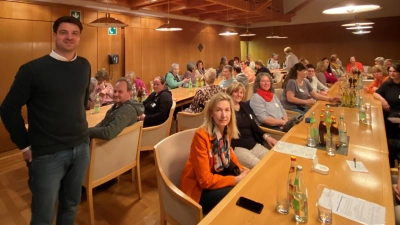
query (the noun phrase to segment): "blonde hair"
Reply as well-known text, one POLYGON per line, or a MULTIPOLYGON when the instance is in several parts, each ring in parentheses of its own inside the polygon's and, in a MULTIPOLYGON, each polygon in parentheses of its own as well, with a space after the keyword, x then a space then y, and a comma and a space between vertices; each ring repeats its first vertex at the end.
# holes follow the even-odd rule
POLYGON ((245 91, 246 90, 244 85, 240 82, 235 81, 237 82, 232 82, 228 87, 226 90, 226 92, 228 95, 232 95, 233 92, 235 92, 239 91, 240 87, 243 91, 244 93, 245 91))
POLYGON ((380 65, 376 65, 372 67, 372 73, 378 72, 382 72, 382 73, 384 77, 388 76, 388 72, 385 67, 384 67, 380 65))
POLYGON ((315 72, 320 72, 324 73, 327 69, 327 65, 323 62, 325 61, 321 61, 319 62, 318 62, 315 70, 317 71, 315 72))
POLYGON ((209 68, 205 73, 204 75, 204 79, 206 83, 210 85, 214 84, 215 78, 216 80, 216 70, 214 68, 209 68))
POLYGON ((132 81, 134 77, 135 78, 136 78, 136 74, 132 71, 128 72, 125 76, 125 78, 126 78, 132 81))
POLYGON ((285 53, 289 53, 293 51, 292 50, 291 47, 286 47, 284 50, 285 53))
POLYGON ((236 125, 236 117, 234 108, 234 104, 232 99, 228 94, 221 92, 216 94, 212 97, 204 110, 205 112, 205 118, 203 123, 201 126, 201 128, 205 129, 209 135, 213 135, 213 126, 214 122, 211 116, 212 112, 219 101, 228 101, 230 105, 231 115, 231 117, 227 127, 228 134, 230 138, 238 139, 239 137, 239 132, 236 125))

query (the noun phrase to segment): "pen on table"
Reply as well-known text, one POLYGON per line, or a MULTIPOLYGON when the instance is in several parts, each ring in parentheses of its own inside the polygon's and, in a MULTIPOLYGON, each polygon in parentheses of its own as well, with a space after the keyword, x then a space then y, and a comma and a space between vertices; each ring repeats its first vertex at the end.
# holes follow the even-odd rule
POLYGON ((355 169, 356 167, 356 158, 353 158, 355 169))

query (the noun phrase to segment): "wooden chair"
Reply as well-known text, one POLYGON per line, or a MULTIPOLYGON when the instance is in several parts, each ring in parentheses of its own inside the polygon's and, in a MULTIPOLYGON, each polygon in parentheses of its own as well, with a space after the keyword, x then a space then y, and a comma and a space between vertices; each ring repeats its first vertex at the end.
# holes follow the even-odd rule
POLYGON ((169 136, 174 111, 176 106, 176 102, 174 100, 172 107, 171 107, 169 116, 167 120, 163 123, 159 125, 150 127, 143 128, 142 135, 142 139, 141 144, 140 151, 143 151, 154 150, 154 146, 159 142, 165 138, 169 136))
POLYGON ((279 140, 287 133, 285 132, 276 130, 261 126, 259 126, 261 130, 268 134, 272 137, 277 140, 279 140))
POLYGON ((244 102, 249 101, 251 98, 253 94, 254 90, 253 91, 254 87, 254 82, 252 82, 248 84, 245 91, 246 91, 244 98, 241 100, 244 102))
POLYGON ((282 82, 283 78, 282 80, 283 77, 283 74, 280 72, 277 72, 273 73, 273 74, 275 78, 274 78, 277 82, 278 83, 282 82))
POLYGON ((184 225, 191 225, 198 224, 203 217, 202 211, 202 207, 179 189, 180 176, 185 165, 189 157, 190 151, 190 146, 196 129, 190 129, 177 133, 166 138, 155 146, 156 167, 158 187, 159 191, 160 211, 160 224, 165 225, 168 223, 175 225, 179 224, 184 225))
POLYGON ((177 117, 177 128, 178 132, 189 129, 196 128, 197 128, 203 123, 204 119, 205 110, 207 105, 209 101, 205 101, 205 106, 202 112, 198 113, 192 113, 182 112, 178 112, 177 117))
POLYGON ((140 200, 142 197, 140 170, 140 153, 139 148, 141 141, 141 137, 143 125, 142 120, 126 128, 115 138, 109 141, 97 139, 92 139, 90 147, 90 162, 83 185, 86 189, 88 205, 89 206, 90 224, 95 225, 93 202, 93 196, 92 189, 110 180, 119 176, 128 170, 132 170, 132 183, 134 180, 136 174, 137 178, 136 186, 140 200))

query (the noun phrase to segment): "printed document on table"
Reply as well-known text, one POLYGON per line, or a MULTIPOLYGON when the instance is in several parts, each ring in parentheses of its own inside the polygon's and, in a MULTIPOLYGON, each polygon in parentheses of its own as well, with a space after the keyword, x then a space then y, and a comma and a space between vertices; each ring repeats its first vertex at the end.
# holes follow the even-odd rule
POLYGON ((317 150, 318 149, 305 146, 294 144, 289 143, 281 141, 278 141, 276 145, 273 148, 274 151, 286 154, 293 155, 304 158, 311 159, 315 156, 317 150))
POLYGON ((385 211, 386 211, 385 207, 379 205, 374 203, 370 202, 351 196, 345 194, 337 191, 332 190, 331 192, 332 208, 332 212, 338 215, 357 222, 364 224, 372 225, 376 225, 385 224, 385 211))
POLYGON ((353 160, 346 160, 347 163, 351 170, 357 172, 363 172, 368 173, 368 171, 365 166, 362 162, 358 162, 357 160, 356 165, 356 167, 353 160))

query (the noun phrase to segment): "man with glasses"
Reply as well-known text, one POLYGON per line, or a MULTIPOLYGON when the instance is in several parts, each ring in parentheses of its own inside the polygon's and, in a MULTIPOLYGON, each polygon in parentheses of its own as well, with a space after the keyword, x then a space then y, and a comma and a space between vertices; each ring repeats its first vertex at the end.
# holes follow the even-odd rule
POLYGON ((310 64, 308 64, 305 66, 309 69, 307 69, 308 72, 306 80, 307 79, 308 79, 313 89, 318 93, 322 95, 327 95, 329 88, 324 85, 316 78, 315 73, 315 69, 314 65, 310 64))

